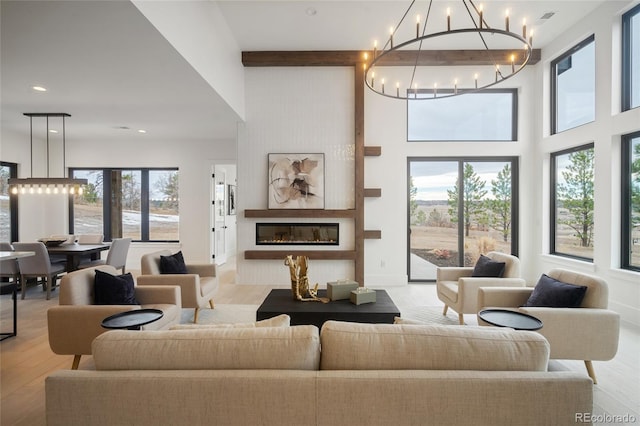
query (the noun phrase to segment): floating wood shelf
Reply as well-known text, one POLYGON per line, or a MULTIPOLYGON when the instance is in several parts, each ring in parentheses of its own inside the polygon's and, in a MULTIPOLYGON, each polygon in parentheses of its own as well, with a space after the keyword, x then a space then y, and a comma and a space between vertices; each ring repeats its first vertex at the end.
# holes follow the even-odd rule
POLYGON ((381 146, 365 146, 364 149, 364 155, 367 156, 381 156, 381 146))
POLYGON ((244 258, 247 260, 266 260, 279 259, 284 260, 285 257, 289 255, 298 256, 306 256, 311 260, 354 260, 356 256, 356 252, 353 250, 305 250, 292 249, 288 250, 248 250, 244 252, 244 258))
POLYGON ((334 210, 316 209, 246 209, 244 213, 245 218, 351 218, 355 217, 355 210, 351 209, 334 210))
POLYGON ((367 239, 380 239, 382 238, 381 234, 381 230, 365 230, 364 233, 364 238, 367 239))
POLYGON ((381 192, 381 188, 364 188, 364 195, 365 197, 378 198, 382 196, 381 192))

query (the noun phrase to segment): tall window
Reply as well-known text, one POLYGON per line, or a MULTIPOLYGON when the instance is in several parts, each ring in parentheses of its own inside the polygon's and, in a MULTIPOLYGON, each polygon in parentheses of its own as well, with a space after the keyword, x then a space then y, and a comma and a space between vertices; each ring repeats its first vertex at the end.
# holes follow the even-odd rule
POLYGON ((639 4, 622 16, 622 47, 623 51, 622 58, 622 110, 625 111, 640 106, 640 6, 639 4))
POLYGON ((552 209, 551 214, 551 253, 571 257, 588 260, 593 260, 594 234, 594 144, 579 147, 551 154, 552 209))
MULTIPOLYGON (((517 141, 517 91, 513 89, 488 89, 481 92, 440 99, 436 101, 428 100, 408 100, 407 105, 408 110, 407 141, 517 141)), ((433 92, 426 90, 421 90, 419 96, 424 97, 433 96, 433 92)))
POLYGON ((412 158, 408 159, 409 179, 408 195, 409 201, 408 215, 409 231, 409 277, 411 281, 431 281, 436 279, 436 266, 473 266, 480 254, 495 251, 517 254, 517 207, 518 167, 517 157, 499 158, 412 158))
POLYGON ((595 120, 595 38, 593 35, 560 56, 551 63, 551 133, 555 134, 595 120))
POLYGON ((88 179, 87 189, 83 194, 73 196, 69 227, 73 233, 103 233, 107 240, 122 237, 130 237, 136 241, 179 241, 178 169, 145 169, 73 169, 71 174, 75 177, 88 179))
POLYGON ((622 245, 622 268, 640 271, 640 131, 623 137, 622 162, 622 210, 623 214, 622 245))
POLYGON ((8 182, 9 178, 13 178, 17 177, 17 163, 0 162, 0 241, 7 242, 18 241, 17 206, 18 197, 10 194, 8 182))

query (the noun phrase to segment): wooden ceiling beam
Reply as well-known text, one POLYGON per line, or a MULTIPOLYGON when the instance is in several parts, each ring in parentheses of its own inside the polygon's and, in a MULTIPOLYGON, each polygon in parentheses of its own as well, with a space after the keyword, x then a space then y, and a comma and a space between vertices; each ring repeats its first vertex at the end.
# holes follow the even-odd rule
MULTIPOLYGON (((363 62, 364 51, 243 51, 242 56, 242 62, 245 67, 305 66, 351 66, 363 62)), ((426 50, 420 52, 418 65, 425 66, 462 66, 466 65, 491 66, 496 62, 501 65, 509 65, 513 50, 492 50, 490 55, 484 50, 426 50)), ((400 50, 388 54, 376 64, 382 66, 414 66, 416 58, 416 51, 400 50)), ((541 49, 533 49, 529 64, 535 64, 541 60, 541 49)), ((517 57, 514 64, 518 65, 522 59, 517 57)), ((370 58, 373 52, 368 51, 370 58)))

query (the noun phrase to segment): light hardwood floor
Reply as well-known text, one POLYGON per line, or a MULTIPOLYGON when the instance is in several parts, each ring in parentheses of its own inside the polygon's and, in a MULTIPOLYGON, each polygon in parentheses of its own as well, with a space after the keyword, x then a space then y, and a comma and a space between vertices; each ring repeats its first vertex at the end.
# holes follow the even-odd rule
MULTIPOLYGON (((41 288, 32 287, 27 291, 26 300, 18 300, 18 336, 0 342, 0 392, 0 425, 5 426, 15 425, 36 426, 45 425, 45 407, 44 380, 52 371, 70 368, 72 357, 55 355, 51 351, 48 344, 46 320, 46 309, 57 304, 57 291, 52 292, 52 299, 47 301, 41 288)), ((622 325, 619 352, 613 361, 593 363, 600 383, 594 387, 594 414, 627 415, 635 417, 635 424, 640 424, 640 330, 634 327, 622 325)), ((235 285, 235 266, 231 260, 220 269, 221 287, 216 297, 216 304, 260 304, 273 286, 235 285)), ((415 306, 442 306, 436 296, 434 285, 418 284, 399 287, 387 288, 388 292, 400 310, 415 306)), ((0 326, 2 331, 7 331, 11 325, 11 297, 4 294, 1 298, 0 326)), ((584 364, 579 361, 550 361, 550 370, 573 370, 586 374, 584 364)), ((83 356, 80 365, 81 369, 93 369, 93 362, 90 356, 83 356)), ((464 316, 469 325, 476 324, 474 316, 464 316)), ((535 405, 535 394, 530 397, 535 405)), ((288 287, 287 282, 278 287, 288 287)))

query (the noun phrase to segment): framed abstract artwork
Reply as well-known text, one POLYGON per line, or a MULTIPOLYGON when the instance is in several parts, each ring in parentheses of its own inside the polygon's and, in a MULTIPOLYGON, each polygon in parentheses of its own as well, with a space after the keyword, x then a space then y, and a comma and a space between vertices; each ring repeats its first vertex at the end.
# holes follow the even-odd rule
POLYGON ((268 155, 268 209, 324 209, 324 153, 297 154, 273 153, 268 155))

